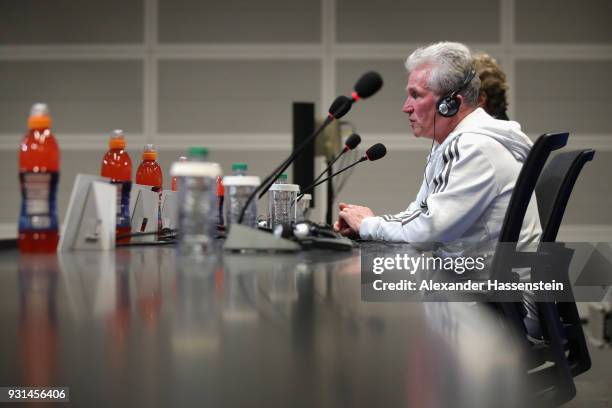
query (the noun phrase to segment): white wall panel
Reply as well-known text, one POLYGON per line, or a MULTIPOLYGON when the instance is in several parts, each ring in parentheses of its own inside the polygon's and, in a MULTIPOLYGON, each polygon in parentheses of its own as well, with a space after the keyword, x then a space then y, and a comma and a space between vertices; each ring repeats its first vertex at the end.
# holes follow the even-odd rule
POLYGON ((610 23, 610 19, 612 15, 612 3, 608 0, 587 0, 583 1, 565 0, 515 0, 516 12, 516 41, 520 43, 592 43, 599 44, 612 42, 612 29, 610 23))
POLYGON ((207 60, 199 61, 177 60, 163 60, 159 66, 159 121, 158 130, 165 133, 283 133, 287 134, 291 132, 292 101, 318 102, 320 97, 320 65, 318 61, 304 60, 296 61, 274 60, 259 61, 245 60, 207 60))
POLYGON ((515 110, 517 118, 522 124, 524 129, 530 133, 540 133, 565 130, 575 133, 608 134, 612 133, 612 123, 610 119, 612 104, 610 97, 612 93, 612 61, 564 60, 549 60, 545 61, 529 60, 518 60, 516 67, 516 79, 515 88, 516 101, 515 110))
POLYGON ((428 3, 412 1, 322 0, 203 1, 195 0, 78 0, 0 0, 0 171, 8 175, 0 180, 1 191, 11 191, 0 200, 0 224, 15 222, 19 202, 16 172, 16 150, 32 102, 43 100, 50 104, 63 157, 60 190, 60 208, 62 215, 75 173, 97 171, 109 130, 124 127, 136 162, 142 143, 149 141, 161 144, 160 159, 165 169, 190 144, 211 144, 213 158, 227 167, 233 161, 249 161, 255 174, 265 174, 288 152, 292 101, 315 101, 319 112, 323 112, 336 94, 349 94, 356 79, 369 68, 381 72, 386 83, 380 93, 355 105, 346 119, 354 123, 364 139, 364 146, 380 141, 391 147, 387 159, 357 168, 340 199, 370 205, 376 212, 391 212, 403 209, 416 193, 429 142, 412 138, 405 113, 401 113, 406 79, 403 61, 416 45, 442 40, 465 41, 475 50, 488 51, 501 60, 509 78, 511 117, 520 121, 526 132, 533 136, 545 131, 571 130, 571 148, 597 146, 596 161, 588 164, 576 187, 564 222, 579 226, 612 225, 609 213, 612 197, 604 187, 612 168, 612 126, 608 120, 612 87, 612 31, 608 22, 612 5, 608 0, 573 2, 569 0, 479 0, 467 2, 444 0, 428 3))
POLYGON ((366 0, 336 0, 337 28, 337 40, 341 43, 408 43, 431 42, 445 40, 493 43, 499 41, 499 9, 500 5, 498 0, 474 0, 470 1, 438 0, 430 2, 414 1, 380 0, 376 1, 366 0))
POLYGON ((144 0, 102 0, 2 0, 0 4, 0 45, 9 44, 109 44, 141 43, 143 39, 143 16, 144 0))
POLYGON ((320 41, 321 19, 321 1, 301 0, 259 0, 255 1, 241 0, 209 1, 193 0, 159 0, 159 43, 311 43, 320 41))
POLYGON ((115 128, 122 128, 128 132, 142 132, 142 100, 143 94, 142 61, 91 60, 85 61, 64 60, 60 61, 0 61, 0 129, 0 140, 3 133, 21 133, 25 130, 30 107, 35 102, 45 102, 49 104, 54 124, 54 130, 58 133, 106 133, 115 128))

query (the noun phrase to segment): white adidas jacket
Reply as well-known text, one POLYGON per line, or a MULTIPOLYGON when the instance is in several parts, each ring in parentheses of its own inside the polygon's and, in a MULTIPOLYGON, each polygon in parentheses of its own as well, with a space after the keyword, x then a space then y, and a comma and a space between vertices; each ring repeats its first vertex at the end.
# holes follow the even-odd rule
MULTIPOLYGON (((425 170, 426 176, 416 197, 406 210, 397 214, 369 217, 363 220, 359 232, 362 239, 409 242, 414 243, 444 243, 444 252, 459 254, 482 243, 497 242, 512 192, 523 163, 532 145, 531 141, 521 130, 517 122, 494 119, 479 107, 463 119, 441 145, 437 145, 431 153, 425 170)), ((532 199, 526 214, 519 240, 523 242, 538 242, 541 232, 536 200, 532 199)))

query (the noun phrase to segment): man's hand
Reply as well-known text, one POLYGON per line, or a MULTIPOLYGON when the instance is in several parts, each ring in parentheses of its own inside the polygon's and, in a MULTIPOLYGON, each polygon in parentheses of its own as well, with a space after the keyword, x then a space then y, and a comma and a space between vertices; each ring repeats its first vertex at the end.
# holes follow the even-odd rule
POLYGON ((359 237, 359 231, 361 223, 365 218, 374 216, 374 214, 370 208, 361 206, 343 203, 339 203, 339 219, 334 225, 334 230, 344 236, 351 237, 359 237))

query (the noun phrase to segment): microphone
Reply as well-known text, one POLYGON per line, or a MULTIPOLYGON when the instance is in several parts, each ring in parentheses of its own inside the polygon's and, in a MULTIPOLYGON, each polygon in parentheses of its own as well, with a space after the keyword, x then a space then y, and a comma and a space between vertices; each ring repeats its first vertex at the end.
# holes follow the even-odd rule
POLYGON ((295 159, 316 136, 320 133, 334 120, 342 118, 351 109, 352 105, 351 100, 345 96, 338 96, 331 105, 328 111, 328 115, 320 127, 315 132, 302 142, 282 164, 278 167, 272 173, 261 185, 264 186, 259 196, 259 200, 266 193, 279 175, 284 172, 295 159))
POLYGON ((351 100, 347 97, 342 95, 337 97, 331 105, 328 112, 328 118, 331 117, 333 121, 333 119, 339 119, 346 115, 351 108, 352 104, 351 100))
POLYGON ((351 103, 353 103, 361 99, 365 99, 375 94, 382 88, 383 82, 381 75, 374 71, 368 71, 360 77, 360 79, 356 82, 354 86, 354 90, 351 95, 352 100, 351 103))
POLYGON ((374 161, 378 160, 382 158, 386 155, 387 151, 385 146, 381 143, 376 143, 370 147, 362 158, 361 161, 369 160, 370 161, 374 161))
POLYGON ((361 137, 357 134, 353 132, 347 139, 344 147, 338 155, 334 157, 325 169, 317 176, 313 182, 313 184, 320 180, 327 172, 333 165, 342 155, 350 150, 352 150, 359 145, 361 141, 361 137))
POLYGON ((356 147, 361 143, 361 138, 359 134, 353 133, 347 139, 345 143, 345 145, 340 155, 350 150, 352 150, 356 147))
POLYGON ((374 161, 378 160, 382 158, 386 155, 387 151, 385 146, 381 143, 376 143, 367 149, 366 153, 360 159, 348 166, 340 170, 326 178, 322 180, 312 184, 301 191, 300 195, 298 196, 297 200, 301 199, 305 193, 307 193, 319 185, 323 183, 353 167, 362 162, 367 161, 374 161))
POLYGON ((295 159, 318 134, 319 134, 333 121, 341 118, 349 112, 352 106, 352 100, 345 96, 338 96, 331 105, 328 111, 328 115, 318 129, 298 146, 285 161, 282 162, 252 193, 247 200, 241 212, 238 222, 240 224, 244 217, 247 208, 257 193, 261 191, 260 198, 266 193, 279 175, 286 170, 295 159))

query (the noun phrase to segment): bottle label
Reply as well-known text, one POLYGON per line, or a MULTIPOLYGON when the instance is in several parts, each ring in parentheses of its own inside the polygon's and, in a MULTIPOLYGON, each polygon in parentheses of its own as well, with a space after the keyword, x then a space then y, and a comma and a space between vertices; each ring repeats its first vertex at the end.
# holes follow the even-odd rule
POLYGON ((56 200, 57 183, 60 175, 56 172, 37 173, 31 172, 24 172, 20 174, 20 180, 22 188, 22 202, 19 226, 19 230, 48 230, 57 229, 56 200))
POLYGON ((131 188, 131 181, 112 181, 112 184, 115 184, 117 191, 117 201, 116 205, 117 211, 116 213, 117 221, 116 223, 117 227, 130 227, 129 204, 131 188))

